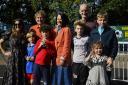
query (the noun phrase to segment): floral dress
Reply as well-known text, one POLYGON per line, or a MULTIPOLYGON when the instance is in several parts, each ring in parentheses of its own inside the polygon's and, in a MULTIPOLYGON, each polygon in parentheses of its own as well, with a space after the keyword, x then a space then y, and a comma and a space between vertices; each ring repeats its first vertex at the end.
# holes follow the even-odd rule
POLYGON ((98 58, 94 57, 90 59, 87 63, 87 65, 88 65, 90 69, 88 78, 86 84, 87 85, 109 85, 108 76, 107 78, 106 69, 106 63, 107 57, 106 56, 102 56, 98 58))

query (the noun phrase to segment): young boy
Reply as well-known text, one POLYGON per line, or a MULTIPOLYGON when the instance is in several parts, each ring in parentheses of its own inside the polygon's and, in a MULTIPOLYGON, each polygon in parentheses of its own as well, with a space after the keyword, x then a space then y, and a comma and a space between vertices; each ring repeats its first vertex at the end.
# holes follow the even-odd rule
POLYGON ((35 44, 36 36, 34 33, 34 32, 31 31, 27 33, 26 36, 28 42, 27 49, 27 55, 25 56, 26 62, 26 73, 27 85, 31 85, 32 81, 32 74, 33 70, 34 58, 34 48, 35 44))
POLYGON ((54 44, 54 39, 51 38, 50 35, 51 30, 49 26, 47 25, 43 25, 41 28, 41 32, 42 36, 37 42, 34 49, 34 54, 36 55, 34 69, 33 74, 33 78, 34 82, 33 80, 33 85, 40 85, 40 81, 42 77, 43 83, 45 85, 50 85, 50 70, 51 60, 52 58, 50 57, 56 56, 56 52, 54 44))
POLYGON ((85 58, 87 52, 88 46, 88 42, 89 36, 88 38, 87 34, 84 34, 84 29, 86 28, 85 23, 81 20, 77 20, 79 21, 75 21, 74 25, 76 34, 76 36, 74 36, 73 41, 74 46, 73 61, 72 69, 73 71, 73 85, 85 85, 86 83, 86 82, 88 75, 88 67, 86 66, 84 66, 83 61, 85 58))
POLYGON ((36 12, 35 15, 35 20, 37 24, 31 27, 30 30, 32 29, 36 31, 36 35, 40 38, 41 38, 41 34, 40 29, 43 24, 44 24, 45 16, 45 12, 42 10, 40 10, 36 12))
MULTIPOLYGON (((98 26, 97 24, 97 29, 95 29, 91 32, 90 37, 90 41, 89 39, 90 44, 95 42, 100 41, 102 42, 104 46, 103 49, 103 53, 107 56, 109 57, 107 63, 108 64, 112 64, 113 58, 114 60, 116 56, 118 51, 118 43, 116 35, 114 30, 110 28, 107 24, 107 19, 108 15, 107 17, 107 12, 99 12, 97 15, 97 22, 98 26)), ((109 81, 111 77, 111 71, 108 71, 107 73, 108 75, 109 81)))

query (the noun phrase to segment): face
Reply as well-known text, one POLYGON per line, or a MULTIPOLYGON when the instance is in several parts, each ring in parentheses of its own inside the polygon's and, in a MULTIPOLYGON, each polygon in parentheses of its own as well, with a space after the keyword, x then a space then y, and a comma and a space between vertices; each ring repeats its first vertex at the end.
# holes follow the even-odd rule
POLYGON ((44 21, 44 16, 40 15, 42 14, 37 14, 39 15, 36 15, 35 19, 38 25, 41 25, 44 21))
POLYGON ((83 30, 82 26, 78 25, 77 25, 75 29, 75 31, 77 34, 77 35, 81 36, 83 34, 83 30))
POLYGON ((87 19, 88 15, 88 6, 86 5, 81 5, 80 8, 79 12, 82 18, 87 19))
POLYGON ((15 21, 15 27, 16 31, 20 31, 21 27, 20 26, 20 21, 15 21))
POLYGON ((61 15, 58 15, 57 18, 57 25, 60 25, 61 27, 62 23, 62 19, 61 15))
POLYGON ((48 38, 50 34, 49 31, 44 31, 46 32, 41 32, 42 36, 46 38, 48 38))
POLYGON ((28 42, 33 43, 34 43, 35 39, 34 37, 29 37, 28 40, 28 42))
POLYGON ((103 50, 101 47, 96 47, 93 49, 95 54, 97 55, 101 55, 103 50))
POLYGON ((104 26, 107 22, 108 21, 104 18, 97 18, 97 22, 99 26, 104 26))

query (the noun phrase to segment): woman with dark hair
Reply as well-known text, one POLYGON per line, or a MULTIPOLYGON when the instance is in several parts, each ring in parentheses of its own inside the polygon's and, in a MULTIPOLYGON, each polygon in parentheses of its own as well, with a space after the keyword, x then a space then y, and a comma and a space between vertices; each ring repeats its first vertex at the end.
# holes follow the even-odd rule
POLYGON ((24 75, 24 57, 26 53, 25 49, 26 49, 24 38, 24 32, 22 26, 21 21, 20 19, 16 19, 14 22, 14 26, 12 28, 10 33, 8 33, 8 37, 5 37, 8 39, 2 38, 0 40, 0 49, 3 55, 8 58, 7 63, 7 67, 4 77, 3 81, 3 85, 24 85, 24 77, 23 79, 24 75), (3 46, 2 43, 3 45, 7 40, 8 46, 4 48, 1 46, 3 46))
POLYGON ((72 78, 70 77, 72 77, 71 74, 71 35, 70 28, 67 26, 69 21, 68 17, 64 14, 62 13, 58 13, 57 16, 56 24, 57 24, 55 28, 56 36, 55 41, 55 45, 57 52, 56 62, 55 73, 53 75, 52 85, 72 85, 72 81, 71 83, 72 78))

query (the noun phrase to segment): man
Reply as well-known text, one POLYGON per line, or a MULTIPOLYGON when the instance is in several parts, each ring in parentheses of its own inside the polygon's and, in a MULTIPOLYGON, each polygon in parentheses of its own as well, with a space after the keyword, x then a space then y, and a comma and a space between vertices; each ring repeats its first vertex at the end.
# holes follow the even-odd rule
POLYGON ((95 28, 96 27, 96 23, 93 21, 89 20, 89 15, 88 17, 89 13, 89 6, 85 3, 81 4, 80 3, 80 7, 79 12, 81 16, 81 20, 84 21, 88 29, 86 30, 89 35, 90 35, 91 30, 95 28))

